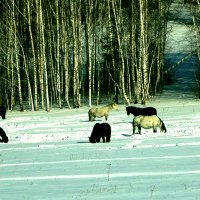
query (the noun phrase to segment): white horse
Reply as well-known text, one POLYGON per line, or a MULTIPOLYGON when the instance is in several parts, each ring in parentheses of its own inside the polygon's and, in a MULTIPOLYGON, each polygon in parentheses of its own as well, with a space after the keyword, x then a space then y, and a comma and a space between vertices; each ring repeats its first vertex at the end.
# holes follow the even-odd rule
POLYGON ((116 110, 118 109, 118 105, 116 103, 112 103, 108 105, 100 108, 95 108, 97 107, 92 108, 88 111, 89 121, 94 121, 96 117, 100 118, 105 116, 106 121, 108 118, 109 113, 112 109, 116 109, 116 110))
POLYGON ((155 115, 150 116, 146 116, 138 115, 140 116, 136 116, 133 120, 133 134, 135 134, 135 130, 136 126, 138 129, 138 133, 141 134, 141 128, 148 129, 153 128, 153 132, 157 132, 157 127, 159 127, 161 132, 167 132, 167 130, 165 126, 163 121, 157 116, 155 115))

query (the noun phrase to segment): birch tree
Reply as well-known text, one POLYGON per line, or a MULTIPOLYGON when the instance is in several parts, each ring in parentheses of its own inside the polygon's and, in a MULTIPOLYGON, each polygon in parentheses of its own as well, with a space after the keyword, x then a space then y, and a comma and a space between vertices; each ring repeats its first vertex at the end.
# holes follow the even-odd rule
POLYGON ((42 4, 41 0, 39 0, 39 19, 40 25, 39 23, 40 37, 40 65, 41 69, 40 74, 41 87, 42 99, 43 97, 44 92, 45 92, 46 111, 49 112, 50 110, 49 94, 48 81, 47 65, 46 60, 45 46, 44 29, 43 12, 42 8, 42 4), (44 88, 43 87, 43 83, 44 85, 45 88, 44 88), (45 91, 43 90, 44 89, 45 89, 45 91))
POLYGON ((119 5, 118 9, 114 0, 112 0, 112 7, 114 15, 115 25, 116 29, 117 39, 119 47, 119 51, 121 60, 120 75, 119 73, 120 79, 120 89, 125 100, 127 104, 130 104, 130 101, 126 93, 125 88, 125 80, 124 82, 125 74, 125 63, 123 49, 120 35, 122 35, 120 30, 121 24, 120 22, 122 18, 121 13, 121 2, 120 0, 119 5))
POLYGON ((79 28, 79 24, 78 19, 79 21, 78 12, 79 6, 80 6, 78 2, 73 0, 71 1, 70 2, 71 20, 72 28, 73 46, 73 101, 74 107, 80 107, 79 91, 80 87, 79 82, 79 60, 78 49, 79 33, 78 35, 79 28))
POLYGON ((63 51, 63 56, 64 74, 64 86, 65 100, 67 104, 68 107, 71 108, 69 100, 69 95, 70 83, 69 85, 70 79, 69 61, 69 14, 68 7, 69 9, 69 4, 65 5, 65 0, 62 0, 62 4, 61 21, 61 27, 62 35, 61 44, 63 51))
POLYGON ((60 108, 62 107, 61 98, 61 84, 60 75, 61 77, 60 70, 60 30, 59 25, 60 27, 59 20, 59 0, 57 0, 55 1, 56 11, 56 30, 57 34, 56 49, 56 55, 57 71, 56 75, 57 81, 56 80, 57 86, 58 98, 58 102, 60 108))
POLYGON ((30 0, 31 1, 27 1, 27 14, 28 26, 30 38, 31 47, 32 57, 32 63, 31 61, 29 62, 32 66, 33 64, 33 81, 34 79, 33 83, 34 99, 34 110, 38 111, 38 97, 37 80, 37 70, 36 61, 35 48, 33 36, 32 30, 32 26, 31 13, 30 4, 32 5, 33 2, 30 0))
POLYGON ((90 34, 91 24, 91 14, 93 7, 93 0, 88 0, 90 1, 84 1, 85 13, 85 29, 86 47, 86 51, 87 65, 89 81, 88 86, 88 90, 89 96, 88 94, 89 103, 89 107, 93 106, 92 105, 92 75, 92 71, 91 50, 90 44, 91 38, 90 39, 91 32, 90 34))

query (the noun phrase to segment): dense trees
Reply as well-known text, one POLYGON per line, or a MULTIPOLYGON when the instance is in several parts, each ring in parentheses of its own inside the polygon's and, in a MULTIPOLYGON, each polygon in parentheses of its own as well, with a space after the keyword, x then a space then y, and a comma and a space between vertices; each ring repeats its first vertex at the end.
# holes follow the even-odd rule
MULTIPOLYGON (((198 63, 200 63, 200 1, 198 0, 194 0, 190 1, 186 1, 190 7, 190 8, 192 15, 193 25, 194 37, 195 35, 196 48, 192 53, 191 51, 191 55, 195 53, 197 53, 198 63)), ((200 97, 200 64, 196 74, 196 79, 198 87, 196 92, 198 97, 200 97)))
POLYGON ((64 106, 71 107, 80 107, 82 103, 86 103, 90 106, 95 103, 99 103, 101 99, 105 97, 111 100, 119 100, 128 104, 132 102, 146 103, 150 96, 161 90, 163 71, 163 58, 165 46, 165 40, 167 29, 168 10, 172 0, 68 0, 70 1, 60 0, 51 1, 43 0, 0 0, 0 7, 0 92, 0 103, 5 104, 11 109, 16 105, 20 105, 20 109, 24 110, 24 102, 28 102, 32 110, 45 109, 49 111, 52 105, 56 105, 60 108, 64 106))

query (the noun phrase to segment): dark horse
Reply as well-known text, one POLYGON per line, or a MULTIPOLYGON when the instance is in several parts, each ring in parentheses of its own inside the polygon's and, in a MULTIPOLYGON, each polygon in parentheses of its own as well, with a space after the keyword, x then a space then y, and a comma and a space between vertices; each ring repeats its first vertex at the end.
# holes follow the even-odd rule
POLYGON ((135 117, 139 115, 147 116, 156 115, 157 115, 157 110, 155 108, 151 107, 141 108, 132 106, 128 106, 127 108, 126 106, 127 115, 131 114, 130 113, 134 115, 135 117))
POLYGON ((91 135, 89 138, 89 142, 93 143, 100 142, 101 138, 102 138, 104 143, 106 142, 110 142, 111 134, 111 127, 108 123, 104 123, 100 124, 101 123, 96 123, 93 128, 91 135))
POLYGON ((133 134, 135 134, 135 130, 136 126, 138 129, 138 133, 141 134, 141 128, 148 129, 153 128, 153 132, 157 132, 157 127, 159 127, 161 132, 167 132, 167 130, 165 126, 163 121, 157 116, 155 115, 150 116, 146 116, 138 115, 140 116, 136 116, 133 120, 133 134))
POLYGON ((0 116, 2 116, 2 119, 5 119, 6 111, 6 107, 2 105, 0 105, 0 116))
POLYGON ((3 143, 8 143, 8 138, 4 130, 0 127, 0 142, 3 143))

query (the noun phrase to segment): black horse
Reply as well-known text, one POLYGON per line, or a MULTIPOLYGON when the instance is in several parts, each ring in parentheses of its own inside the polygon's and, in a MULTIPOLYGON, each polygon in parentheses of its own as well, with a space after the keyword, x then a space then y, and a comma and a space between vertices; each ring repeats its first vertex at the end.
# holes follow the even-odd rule
POLYGON ((6 107, 2 105, 0 105, 0 116, 2 116, 2 119, 5 119, 6 111, 6 107))
POLYGON ((141 115, 146 116, 157 115, 157 111, 154 107, 150 107, 142 108, 132 106, 128 106, 127 108, 126 106, 127 115, 131 114, 130 113, 134 115, 135 116, 141 115))
POLYGON ((104 143, 106 142, 110 142, 111 134, 111 127, 108 123, 104 123, 100 124, 101 123, 96 123, 93 128, 91 135, 89 138, 89 142, 94 143, 100 142, 101 138, 102 138, 104 143))
POLYGON ((8 138, 4 130, 0 127, 0 142, 3 143, 8 143, 8 138))

